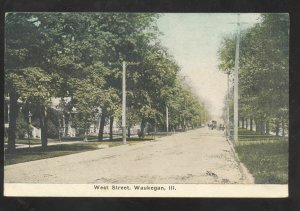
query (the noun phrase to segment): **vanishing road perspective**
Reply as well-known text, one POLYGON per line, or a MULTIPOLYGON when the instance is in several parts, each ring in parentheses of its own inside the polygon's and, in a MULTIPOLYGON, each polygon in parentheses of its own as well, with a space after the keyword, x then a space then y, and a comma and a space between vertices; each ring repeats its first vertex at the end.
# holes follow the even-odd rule
POLYGON ((226 186, 246 186, 238 184, 255 184, 288 186, 289 108, 289 14, 277 13, 176 13, 58 12, 54 13, 32 12, 10 12, 5 14, 5 81, 3 114, 4 118, 4 183, 11 190, 28 190, 22 186, 44 186, 35 184, 61 184, 91 186, 95 184, 176 184, 198 194, 202 193, 201 186, 219 186, 216 184, 231 184, 226 186))
POLYGON ((133 183, 158 184, 162 183, 181 184, 212 184, 216 183, 220 184, 253 183, 253 178, 237 159, 229 144, 223 134, 223 131, 211 130, 206 127, 176 134, 155 140, 133 145, 125 145, 53 158, 11 165, 5 167, 5 182, 14 183, 63 183, 67 184, 72 183, 76 184, 87 183, 119 183, 124 184, 133 183))

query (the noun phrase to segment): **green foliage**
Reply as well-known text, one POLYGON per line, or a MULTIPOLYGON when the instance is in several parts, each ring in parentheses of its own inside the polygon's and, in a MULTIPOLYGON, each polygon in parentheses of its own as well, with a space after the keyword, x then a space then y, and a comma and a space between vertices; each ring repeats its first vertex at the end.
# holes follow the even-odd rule
POLYGON ((50 99, 55 89, 55 83, 52 79, 53 75, 49 75, 39 68, 35 67, 29 68, 10 70, 10 74, 7 75, 6 80, 10 82, 19 95, 21 100, 25 102, 25 101, 35 105, 39 105, 46 106, 50 103, 50 99))
MULTIPOLYGON (((241 34, 240 51, 239 89, 239 106, 240 116, 248 118, 254 118, 258 120, 262 120, 272 122, 273 120, 283 122, 286 126, 288 123, 288 107, 289 85, 288 74, 289 68, 288 64, 289 58, 288 48, 289 44, 288 36, 289 26, 289 22, 288 15, 284 14, 263 14, 261 17, 261 22, 246 30, 241 34)), ((235 41, 232 35, 224 38, 223 42, 219 50, 219 69, 227 73, 231 71, 234 66, 234 56, 235 41)))
POLYGON ((49 138, 57 138, 59 134, 59 127, 52 122, 54 121, 48 121, 48 133, 47 133, 49 138))
POLYGON ((219 60, 219 70, 220 70, 227 74, 231 74, 233 70, 234 66, 235 58, 234 60, 235 52, 235 41, 232 35, 229 36, 224 38, 222 42, 218 52, 219 60))
MULTIPOLYGON (((169 106, 172 117, 169 122, 175 127, 183 121, 179 114, 183 113, 190 125, 203 121, 203 115, 206 111, 197 98, 187 89, 182 86, 178 75, 180 68, 160 43, 158 38, 159 32, 155 23, 159 15, 151 13, 10 13, 6 17, 6 45, 5 64, 6 87, 7 91, 15 90, 21 100, 42 111, 49 107, 53 98, 71 97, 71 102, 61 104, 59 109, 65 113, 72 113, 73 125, 83 132, 101 115, 106 117, 113 116, 119 119, 121 112, 121 83, 122 75, 121 66, 116 63, 124 61, 140 63, 136 65, 127 65, 127 92, 128 124, 132 126, 140 122, 161 125, 165 125, 165 106, 169 106), (187 96, 185 101, 183 96, 187 96)), ((49 118, 48 135, 56 136, 57 123, 49 118)), ((43 116, 43 112, 34 112, 43 116)))

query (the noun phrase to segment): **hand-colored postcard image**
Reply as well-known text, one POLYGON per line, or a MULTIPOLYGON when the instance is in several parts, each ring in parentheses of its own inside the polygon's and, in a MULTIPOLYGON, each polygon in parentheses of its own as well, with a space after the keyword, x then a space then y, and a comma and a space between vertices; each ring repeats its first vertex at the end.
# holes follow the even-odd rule
POLYGON ((67 196, 118 197, 288 197, 289 83, 289 15, 280 13, 69 13, 11 12, 5 14, 5 43, 4 138, 4 195, 9 196, 67 196))

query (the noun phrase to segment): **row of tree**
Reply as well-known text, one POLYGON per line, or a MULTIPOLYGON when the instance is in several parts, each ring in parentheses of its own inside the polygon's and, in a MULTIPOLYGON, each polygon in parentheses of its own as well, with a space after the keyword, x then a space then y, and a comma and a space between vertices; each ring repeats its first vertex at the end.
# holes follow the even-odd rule
MULTIPOLYGON (((260 18, 261 21, 249 29, 242 31, 240 45, 240 59, 239 82, 239 118, 243 127, 249 122, 251 131, 254 120, 257 132, 269 134, 270 131, 274 131, 278 137, 280 129, 283 136, 288 127, 289 87, 288 72, 289 74, 289 19, 288 14, 262 14, 260 18)), ((221 46, 219 50, 219 69, 227 74, 231 74, 234 70, 235 52, 235 37, 230 35, 224 38, 221 46)), ((233 102, 230 105, 232 113, 233 115, 233 102)))
POLYGON ((72 114, 72 126, 83 129, 84 134, 100 114, 99 140, 103 140, 103 128, 109 120, 112 126, 115 118, 120 118, 121 102, 121 90, 122 72, 118 63, 124 61, 139 62, 139 65, 129 66, 127 73, 127 100, 128 128, 140 122, 142 134, 147 123, 161 126, 165 124, 165 109, 167 105, 170 112, 170 127, 175 129, 183 125, 195 126, 205 121, 208 115, 203 105, 188 86, 183 85, 179 75, 180 68, 166 49, 161 44, 159 38, 160 33, 156 25, 159 14, 125 13, 7 13, 5 20, 5 91, 9 97, 10 113, 9 111, 8 150, 12 152, 15 148, 15 144, 17 121, 20 106, 31 111, 38 119, 38 123, 41 130, 41 136, 42 148, 47 146, 49 129, 48 124, 51 118, 57 121, 59 117, 53 118, 51 107, 53 98, 61 98, 60 111, 66 118, 66 123, 72 114), (67 97, 72 100, 64 101, 67 97))

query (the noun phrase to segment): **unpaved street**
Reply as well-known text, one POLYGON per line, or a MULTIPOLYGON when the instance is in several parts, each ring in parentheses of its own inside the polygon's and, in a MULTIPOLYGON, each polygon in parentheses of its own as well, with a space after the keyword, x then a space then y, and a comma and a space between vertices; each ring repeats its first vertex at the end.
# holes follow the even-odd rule
POLYGON ((177 134, 156 140, 133 145, 126 145, 75 154, 59 157, 6 166, 5 169, 5 182, 14 183, 122 183, 200 183, 253 183, 253 178, 244 170, 236 159, 231 149, 222 132, 205 128, 202 128, 177 134))

